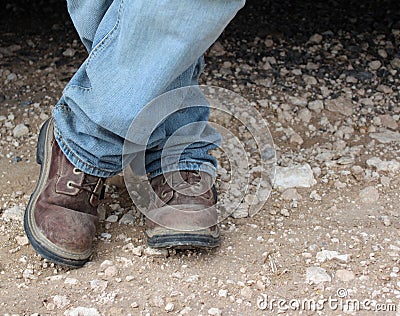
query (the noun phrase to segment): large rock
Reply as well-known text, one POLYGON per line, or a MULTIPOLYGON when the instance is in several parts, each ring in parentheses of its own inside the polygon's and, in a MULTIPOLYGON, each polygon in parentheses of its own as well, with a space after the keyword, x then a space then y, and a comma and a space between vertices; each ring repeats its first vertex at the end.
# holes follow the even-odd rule
POLYGON ((353 105, 351 100, 343 97, 339 97, 336 99, 326 100, 325 102, 325 106, 328 111, 342 114, 346 116, 349 116, 353 114, 353 105))
POLYGON ((300 106, 304 107, 307 106, 307 99, 303 97, 301 97, 289 96, 287 99, 289 103, 295 106, 300 106))
POLYGON ((28 134, 29 132, 29 131, 28 127, 23 124, 18 124, 13 130, 13 136, 18 138, 28 134))
POLYGON ((377 171, 383 171, 396 172, 400 170, 400 162, 399 162, 395 160, 388 161, 382 160, 378 157, 372 157, 366 161, 366 164, 371 167, 375 167, 377 171))
POLYGON ((314 177, 313 173, 309 164, 303 164, 305 165, 300 165, 288 167, 281 167, 277 166, 276 169, 274 188, 277 188, 281 190, 297 187, 311 187, 317 183, 314 177))
POLYGON ((388 130, 383 130, 383 131, 376 133, 370 133, 369 136, 374 139, 382 143, 388 143, 395 142, 400 143, 400 133, 388 130))

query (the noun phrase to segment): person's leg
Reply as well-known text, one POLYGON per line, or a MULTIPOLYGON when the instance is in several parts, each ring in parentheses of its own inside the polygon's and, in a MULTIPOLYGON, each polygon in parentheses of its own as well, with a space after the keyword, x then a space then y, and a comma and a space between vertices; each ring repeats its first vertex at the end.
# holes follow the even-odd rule
MULTIPOLYGON (((163 0, 114 0, 103 16, 93 40, 93 47, 88 58, 65 89, 63 96, 53 112, 55 123, 55 136, 63 152, 74 165, 86 173, 102 177, 109 177, 121 171, 121 157, 124 138, 132 121, 146 104, 173 86, 178 87, 192 84, 199 58, 216 39, 236 13, 244 4, 244 0, 195 0, 187 1, 163 0)), ((187 155, 194 161, 199 157, 199 164, 207 163, 204 158, 209 147, 205 146, 203 151, 195 150, 187 155)), ((207 119, 208 109, 196 116, 187 115, 195 121, 200 117, 207 119)), ((210 173, 212 173, 213 160, 209 158, 210 173)), ((75 17, 75 25, 79 23, 75 17)), ((194 163, 191 168, 196 168, 194 163)))
POLYGON ((98 28, 105 14, 114 0, 99 0, 95 1, 91 0, 67 0, 68 11, 82 42, 85 46, 89 53, 92 50, 96 33, 98 32, 98 28))
MULTIPOLYGON (((98 2, 94 0, 80 1, 69 0, 69 7, 76 27, 89 52, 89 56, 67 86, 62 97, 53 112, 54 124, 51 120, 42 130, 38 148, 38 160, 42 165, 40 178, 25 213, 25 229, 32 244, 41 255, 53 261, 67 265, 80 266, 89 258, 96 219, 95 208, 102 184, 102 178, 111 176, 121 171, 121 158, 124 137, 132 121, 147 103, 169 89, 193 83, 196 73, 198 59, 219 35, 230 20, 243 5, 245 0, 160 1, 152 0, 119 0, 98 2), (91 20, 84 19, 92 14, 91 20)), ((212 174, 213 159, 205 153, 209 148, 206 140, 202 150, 189 150, 185 154, 189 163, 183 161, 180 167, 200 169, 199 165, 209 165, 212 174)), ((208 108, 196 115, 189 115, 194 121, 208 119, 208 108)), ((148 167, 155 177, 158 172, 156 159, 149 162, 148 167)), ((167 135, 182 124, 173 124, 165 123, 165 130, 170 130, 167 135)), ((215 131, 212 140, 220 139, 215 131)))

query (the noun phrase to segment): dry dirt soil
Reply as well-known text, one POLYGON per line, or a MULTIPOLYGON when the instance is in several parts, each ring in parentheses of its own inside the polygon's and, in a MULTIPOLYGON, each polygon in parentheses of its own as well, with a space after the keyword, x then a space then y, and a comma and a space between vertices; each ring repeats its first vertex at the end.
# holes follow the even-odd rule
POLYGON ((0 24, 0 315, 274 315, 280 313, 292 315, 368 315, 377 310, 382 315, 400 315, 400 226, 399 221, 400 189, 400 142, 399 129, 400 37, 399 6, 394 1, 332 1, 307 3, 292 1, 250 3, 235 19, 216 44, 207 54, 207 66, 201 82, 231 89, 249 100, 267 121, 276 145, 277 163, 284 171, 295 165, 309 165, 315 182, 306 187, 275 188, 262 210, 253 217, 225 219, 221 224, 223 245, 214 251, 156 251, 146 248, 142 223, 127 193, 121 175, 109 180, 101 217, 117 216, 117 222, 101 220, 95 243, 95 252, 89 263, 80 269, 73 270, 54 265, 36 254, 25 238, 21 218, 40 169, 34 160, 36 141, 40 126, 49 116, 65 85, 87 55, 68 17, 64 1, 9 1, 2 2, 0 24))

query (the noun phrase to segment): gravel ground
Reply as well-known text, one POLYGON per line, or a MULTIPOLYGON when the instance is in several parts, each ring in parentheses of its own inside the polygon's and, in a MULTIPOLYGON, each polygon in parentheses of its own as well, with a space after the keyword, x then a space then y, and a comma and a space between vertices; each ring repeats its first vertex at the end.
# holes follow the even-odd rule
MULTIPOLYGON (((51 264, 36 254, 28 243, 21 222, 24 208, 35 183, 39 169, 35 162, 35 147, 39 127, 48 117, 63 88, 86 55, 68 18, 63 1, 36 1, 33 7, 21 1, 5 1, 0 12, 0 143, 1 189, 0 214, 0 313, 6 315, 266 315, 280 312, 292 315, 367 315, 378 309, 384 315, 400 315, 400 236, 399 232, 400 114, 399 98, 400 66, 400 4, 396 1, 333 1, 304 3, 299 1, 261 1, 247 5, 207 54, 207 67, 201 83, 228 88, 245 97, 267 122, 274 139, 277 156, 276 181, 270 197, 262 210, 252 218, 240 211, 222 222, 223 245, 216 251, 155 251, 145 247, 142 220, 133 206, 120 176, 110 179, 107 186, 107 198, 99 210, 102 220, 96 242, 96 251, 90 263, 78 270, 70 270, 51 264)), ((229 166, 220 153, 219 187, 222 192, 229 181, 229 166)), ((243 143, 248 141, 239 125, 230 127, 241 132, 243 143)), ((257 158, 253 158, 252 167, 257 167, 257 158)))

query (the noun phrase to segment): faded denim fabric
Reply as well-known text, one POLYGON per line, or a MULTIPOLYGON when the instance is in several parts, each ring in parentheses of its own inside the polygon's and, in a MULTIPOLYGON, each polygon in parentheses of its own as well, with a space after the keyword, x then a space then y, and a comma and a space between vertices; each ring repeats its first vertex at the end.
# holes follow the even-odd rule
MULTIPOLYGON (((55 137, 66 157, 78 168, 86 173, 101 177, 109 177, 121 172, 122 149, 125 137, 129 127, 137 115, 148 103, 162 94, 173 89, 196 84, 203 67, 203 54, 218 37, 229 22, 244 4, 243 0, 67 0, 69 12, 80 37, 90 54, 65 88, 61 98, 53 111, 55 123, 55 137)), ((210 127, 205 134, 195 127, 191 136, 191 129, 184 129, 188 139, 179 138, 185 146, 178 165, 175 164, 161 168, 160 161, 162 146, 173 133, 186 124, 208 121, 209 111, 208 106, 201 106, 175 112, 157 127, 149 139, 146 157, 146 170, 153 176, 171 170, 202 170, 214 175, 216 166, 215 160, 207 151, 216 147, 221 140, 220 134, 210 127)))

